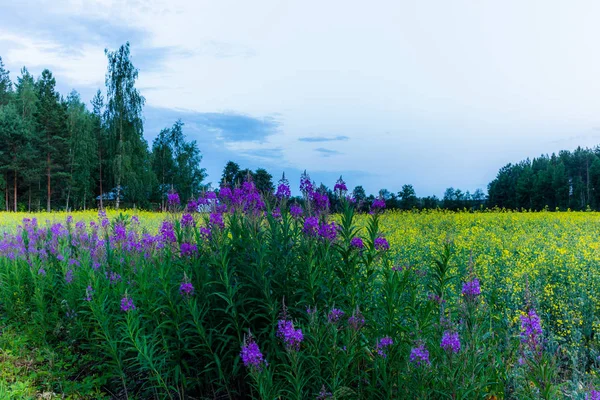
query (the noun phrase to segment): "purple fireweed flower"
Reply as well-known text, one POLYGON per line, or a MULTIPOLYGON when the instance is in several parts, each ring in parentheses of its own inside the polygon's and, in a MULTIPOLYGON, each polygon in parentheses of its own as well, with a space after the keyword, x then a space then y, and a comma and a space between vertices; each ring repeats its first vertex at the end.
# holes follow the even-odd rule
POLYGON ((364 247, 364 243, 361 237, 355 237, 351 239, 350 244, 353 247, 357 249, 362 250, 364 247))
POLYGON ((86 297, 83 299, 86 301, 92 301, 92 295, 94 292, 93 288, 92 287, 88 285, 86 289, 86 297))
POLYGON ((74 270, 70 269, 66 272, 65 277, 65 281, 68 285, 69 284, 73 281, 74 275, 73 271, 74 270))
POLYGON ((309 175, 308 175, 305 170, 304 172, 301 176, 300 185, 300 189, 303 194, 305 197, 309 197, 314 191, 314 186, 311 180, 309 175))
POLYGON ((204 194, 204 198, 207 200, 213 201, 217 199, 217 196, 215 192, 213 191, 209 191, 204 194))
POLYGON ((221 200, 231 200, 231 199, 233 195, 231 188, 224 186, 225 187, 221 187, 219 191, 219 196, 221 200))
POLYGON ((534 309, 532 307, 526 315, 520 315, 521 325, 521 338, 522 342, 528 344, 531 350, 536 350, 541 343, 541 337, 543 333, 541 326, 541 322, 539 317, 534 309))
POLYGON ((585 399, 588 400, 600 400, 600 391, 592 389, 586 396, 585 399))
POLYGON ((428 351, 422 343, 420 345, 412 349, 410 355, 410 361, 417 366, 426 365, 430 365, 429 355, 428 351))
POLYGON ((220 228, 224 228, 225 224, 224 225, 223 215, 219 213, 211 213, 209 219, 210 217, 210 223, 213 225, 219 226, 220 228))
POLYGON ((124 312, 128 312, 132 310, 135 310, 136 308, 133 302, 133 300, 126 295, 121 299, 121 310, 124 312))
POLYGON ((382 237, 379 237, 375 239, 374 244, 374 248, 379 251, 384 251, 389 250, 390 246, 388 240, 382 237))
POLYGON ((279 207, 277 207, 272 210, 271 215, 276 219, 280 219, 282 215, 279 207))
POLYGON ((173 193, 169 193, 167 197, 169 207, 170 206, 178 206, 180 203, 180 198, 178 194, 179 193, 174 192, 173 193))
POLYGON ((38 273, 39 275, 46 276, 46 272, 44 268, 42 266, 40 269, 39 267, 38 273))
POLYGON ((108 219, 106 218, 105 218, 101 220, 101 226, 102 228, 106 228, 110 223, 108 219))
POLYGON ((458 332, 445 331, 441 340, 441 345, 440 343, 441 348, 442 348, 448 352, 457 353, 460 351, 461 345, 458 332))
POLYGON ((317 400, 325 400, 331 398, 333 398, 333 394, 332 393, 327 391, 325 387, 325 385, 322 385, 321 391, 319 393, 316 399, 317 400))
POLYGON ((249 337, 244 343, 240 355, 242 359, 244 366, 249 369, 260 372, 266 364, 263 355, 260 350, 259 347, 252 337, 249 337))
POLYGON ((195 223, 194 218, 191 214, 187 213, 186 213, 182 215, 181 221, 181 225, 184 226, 191 227, 195 226, 195 223))
POLYGON ((285 345, 288 350, 299 350, 301 342, 303 341, 304 337, 301 329, 294 329, 293 321, 283 320, 278 320, 278 329, 277 336, 284 341, 285 345))
POLYGON ((191 282, 182 282, 179 289, 180 294, 185 297, 186 296, 192 296, 194 293, 194 288, 191 282))
POLYGON ((307 306, 306 309, 306 311, 309 316, 315 314, 317 310, 316 307, 312 308, 309 306, 307 306))
POLYGON ((292 204, 290 207, 290 213, 293 218, 298 219, 303 213, 302 207, 296 204, 292 204))
POLYGON ((340 195, 343 195, 348 190, 346 185, 341 176, 340 177, 334 187, 334 192, 339 192, 340 195))
POLYGON ((204 239, 206 240, 210 238, 211 236, 211 232, 210 228, 206 227, 201 227, 199 231, 200 231, 200 236, 204 239))
POLYGON ((70 266, 80 267, 81 265, 79 261, 75 259, 69 259, 68 264, 70 266))
POLYGON ((361 329, 365 324, 365 319, 361 312, 357 309, 353 314, 352 316, 348 318, 348 324, 353 330, 357 331, 361 329))
POLYGON ((382 210, 386 208, 385 200, 381 198, 376 198, 373 202, 371 207, 373 211, 382 210))
POLYGON ((338 228, 334 221, 329 224, 325 223, 320 226, 318 230, 318 232, 319 236, 325 239, 330 241, 334 241, 336 239, 338 228))
POLYGON ((393 345, 393 340, 388 336, 386 336, 379 340, 377 344, 376 349, 377 355, 378 353, 381 357, 386 358, 388 353, 384 352, 388 349, 387 348, 393 345))
POLYGON ((66 219, 66 223, 69 224, 71 224, 73 221, 73 217, 72 215, 68 215, 66 219))
POLYGON ((197 212, 198 210, 199 203, 195 200, 193 199, 189 199, 188 202, 187 207, 186 207, 189 212, 197 212))
POLYGON ((328 314, 327 318, 329 323, 336 323, 342 318, 345 313, 341 309, 333 308, 328 314))
POLYGON ((198 249, 196 245, 191 243, 184 243, 186 242, 182 243, 180 249, 182 257, 183 256, 191 257, 191 256, 195 255, 198 251, 198 249))
POLYGON ((318 192, 313 192, 311 196, 312 203, 316 212, 325 212, 328 210, 329 206, 329 198, 326 194, 322 194, 318 192))
POLYGON ((135 215, 131 217, 131 222, 134 224, 139 224, 139 220, 138 216, 135 215))
POLYGON ((279 183, 278 187, 277 188, 275 196, 279 199, 281 200, 290 198, 291 194, 291 191, 289 185, 285 183, 279 183))
POLYGON ((319 222, 317 217, 307 217, 305 220, 304 227, 303 229, 304 233, 310 236, 317 236, 317 235, 319 231, 319 222))
POLYGON ((472 299, 474 299, 481 294, 480 283, 478 279, 479 278, 474 278, 473 280, 463 283, 462 290, 462 294, 468 299, 474 300, 472 299))
POLYGON ((109 283, 111 284, 115 284, 121 281, 122 279, 121 275, 113 271, 109 272, 105 272, 105 276, 108 281, 109 279, 109 283))
POLYGON ((172 242, 176 242, 176 238, 174 229, 173 225, 170 221, 166 220, 162 222, 160 229, 160 234, 162 239, 164 243, 172 242))

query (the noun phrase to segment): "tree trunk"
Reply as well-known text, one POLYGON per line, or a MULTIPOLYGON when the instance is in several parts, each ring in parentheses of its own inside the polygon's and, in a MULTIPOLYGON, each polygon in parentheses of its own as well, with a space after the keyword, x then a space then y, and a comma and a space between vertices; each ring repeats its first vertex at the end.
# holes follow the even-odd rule
POLYGON ((47 156, 47 212, 51 212, 51 180, 50 159, 50 154, 48 151, 47 156))
POLYGON ((6 184, 5 193, 5 210, 8 211, 9 211, 9 188, 8 174, 9 173, 5 174, 5 180, 6 184))
POLYGON ((14 173, 14 212, 17 212, 17 193, 18 195, 17 186, 17 170, 15 170, 14 173))
POLYGON ((101 147, 99 143, 99 179, 100 199, 100 209, 103 209, 103 197, 102 178, 102 156, 101 147))

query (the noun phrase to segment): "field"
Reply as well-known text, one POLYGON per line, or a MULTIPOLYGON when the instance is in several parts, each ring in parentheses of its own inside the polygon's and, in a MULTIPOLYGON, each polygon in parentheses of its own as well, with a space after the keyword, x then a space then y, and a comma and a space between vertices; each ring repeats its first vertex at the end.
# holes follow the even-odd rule
POLYGON ((593 212, 520 213, 504 212, 454 213, 441 211, 393 212, 377 209, 370 214, 355 214, 348 203, 342 213, 328 216, 317 209, 289 210, 285 202, 266 216, 248 197, 244 206, 231 203, 228 210, 187 214, 178 209, 166 214, 129 211, 98 216, 97 211, 62 214, 0 214, 0 230, 8 233, 0 243, 0 300, 2 319, 0 394, 5 398, 65 397, 72 398, 234 398, 294 399, 447 398, 480 399, 597 398, 599 351, 600 214, 593 212))

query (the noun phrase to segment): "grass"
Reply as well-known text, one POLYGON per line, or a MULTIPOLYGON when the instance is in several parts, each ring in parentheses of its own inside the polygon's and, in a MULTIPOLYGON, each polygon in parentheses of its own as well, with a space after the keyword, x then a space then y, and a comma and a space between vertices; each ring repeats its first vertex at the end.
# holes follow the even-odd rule
POLYGON ((0 399, 6 400, 13 399, 69 399, 73 400, 94 399, 102 399, 107 398, 97 389, 104 384, 96 368, 87 357, 59 343, 39 343, 34 332, 29 332, 21 327, 13 326, 1 320, 0 325, 1 332, 0 339, 0 399))

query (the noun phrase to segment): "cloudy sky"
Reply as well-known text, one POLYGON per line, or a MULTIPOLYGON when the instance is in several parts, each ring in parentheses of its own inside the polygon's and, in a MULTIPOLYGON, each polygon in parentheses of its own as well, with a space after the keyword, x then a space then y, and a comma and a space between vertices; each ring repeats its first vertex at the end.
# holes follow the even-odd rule
POLYGON ((371 193, 383 188, 398 192, 403 184, 413 183, 418 195, 441 194, 449 185, 464 190, 484 189, 503 164, 564 149, 600 144, 600 57, 598 48, 600 3, 595 1, 416 1, 312 1, 255 0, 251 1, 117 0, 0 0, 0 53, 14 80, 24 64, 37 77, 45 67, 53 70, 63 95, 75 88, 88 101, 97 88, 103 88, 106 67, 105 48, 114 49, 128 40, 131 44, 133 62, 140 69, 138 87, 145 98, 145 137, 150 143, 160 129, 182 118, 187 136, 198 141, 211 182, 217 183, 226 160, 232 159, 244 167, 265 167, 277 178, 283 171, 296 183, 303 168, 316 180, 332 186, 341 173, 351 187, 361 184, 371 193))

